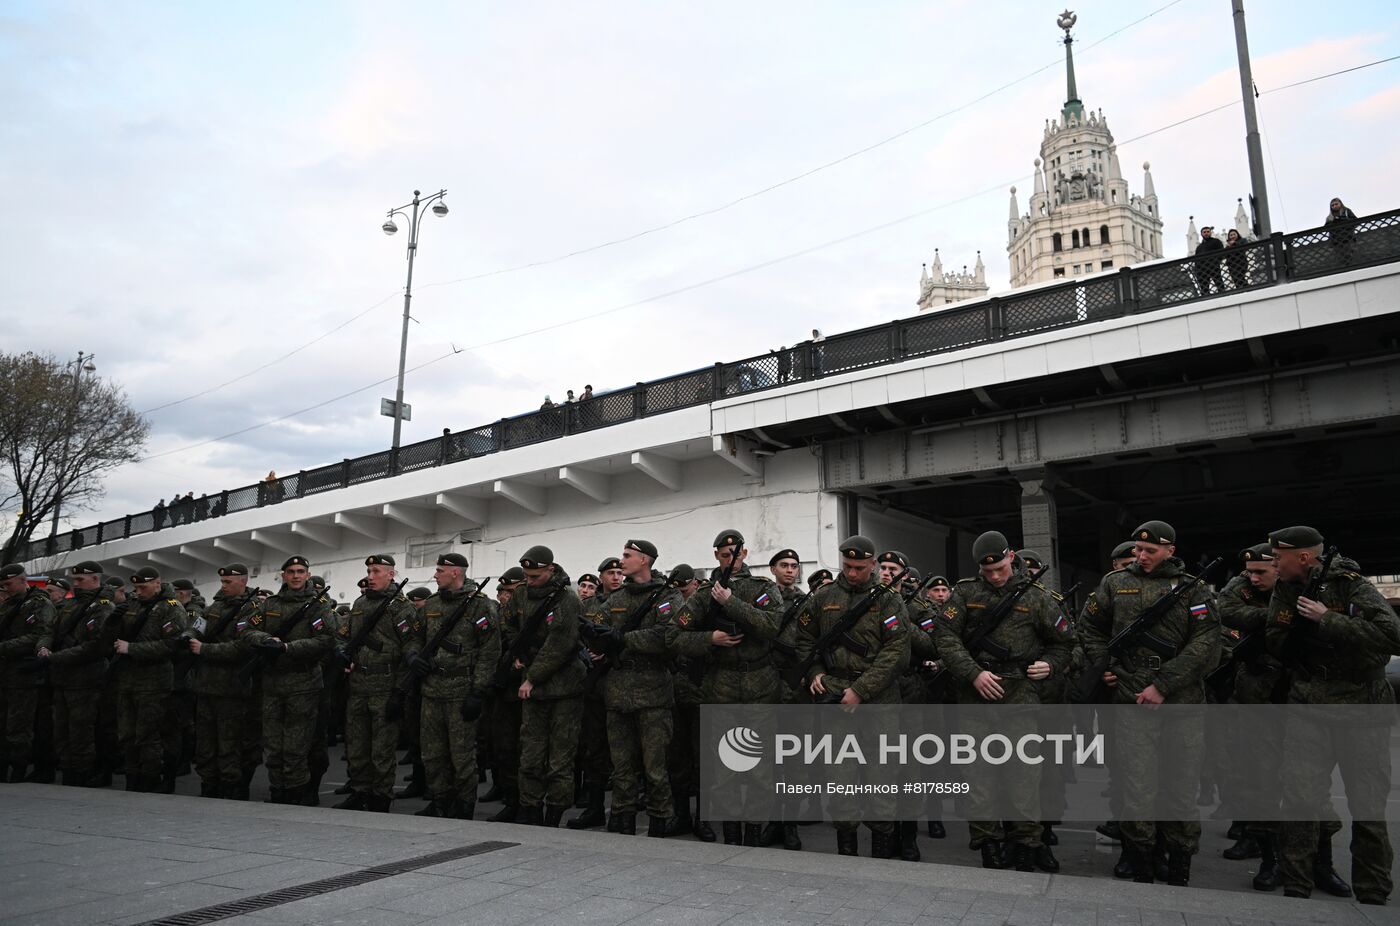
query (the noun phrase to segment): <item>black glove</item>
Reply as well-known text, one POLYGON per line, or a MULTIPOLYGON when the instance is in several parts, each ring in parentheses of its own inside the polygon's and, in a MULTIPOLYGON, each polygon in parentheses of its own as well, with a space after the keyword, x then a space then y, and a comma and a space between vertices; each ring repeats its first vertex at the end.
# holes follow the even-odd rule
POLYGON ((269 638, 256 643, 257 648, 266 652, 268 656, 274 656, 279 655, 287 649, 285 642, 269 638))
POLYGON ((426 659, 420 655, 416 654, 408 661, 408 672, 414 677, 420 679, 424 679, 432 672, 434 667, 430 659, 426 659))
POLYGON ((461 706, 461 715, 463 719, 469 722, 477 720, 481 716, 483 708, 483 702, 481 698, 475 695, 469 695, 463 702, 461 706))
POLYGON ((595 639, 595 643, 600 651, 605 655, 615 658, 621 653, 625 646, 625 637, 621 630, 614 628, 607 628, 599 633, 595 639))
POLYGON ((338 646, 334 652, 334 658, 337 665, 342 671, 350 668, 353 662, 347 648, 343 646, 338 646))

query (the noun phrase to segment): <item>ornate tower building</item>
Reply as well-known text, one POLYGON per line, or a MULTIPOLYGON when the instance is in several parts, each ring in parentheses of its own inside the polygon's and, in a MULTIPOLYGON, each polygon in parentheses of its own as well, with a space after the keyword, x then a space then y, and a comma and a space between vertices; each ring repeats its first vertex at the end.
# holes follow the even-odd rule
POLYGON ((1076 90, 1070 31, 1078 18, 1068 9, 1056 20, 1065 33, 1067 97, 1058 120, 1047 120, 1039 156, 1034 162, 1034 185, 1027 214, 1020 214, 1016 186, 1011 188, 1007 246, 1011 286, 1016 287, 1060 278, 1101 272, 1162 256, 1162 222, 1149 164, 1145 162, 1142 196, 1132 195, 1120 169, 1113 137, 1101 110, 1086 112, 1076 90))
POLYGON ((969 299, 979 299, 987 295, 988 287, 985 277, 985 269, 979 250, 974 268, 970 272, 965 265, 961 272, 955 271, 945 272, 937 248, 932 266, 925 264, 921 276, 918 307, 921 312, 935 311, 949 304, 969 299))

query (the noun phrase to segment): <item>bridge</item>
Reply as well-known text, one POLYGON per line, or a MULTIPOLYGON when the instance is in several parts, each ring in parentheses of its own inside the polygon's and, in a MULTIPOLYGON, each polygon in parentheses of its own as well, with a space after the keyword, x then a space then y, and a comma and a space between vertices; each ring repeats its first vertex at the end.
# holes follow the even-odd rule
POLYGON ((1400 509, 1400 477, 1393 472, 1400 441, 1400 216, 1400 211, 1262 240, 1205 264, 1193 258, 1157 262, 1027 289, 598 395, 591 400, 500 420, 426 441, 211 495, 211 517, 158 529, 149 511, 34 541, 27 552, 35 570, 59 565, 77 553, 124 569, 149 564, 200 579, 235 558, 271 572, 289 552, 304 553, 347 596, 370 550, 394 550, 410 574, 428 576, 438 551, 467 552, 476 575, 497 574, 531 542, 549 543, 572 573, 587 571, 631 536, 647 535, 661 547, 663 565, 706 557, 709 537, 731 523, 745 529, 757 563, 780 547, 796 547, 808 568, 832 562, 839 536, 859 530, 933 568, 966 575, 969 535, 994 526, 1059 563, 1061 580, 1100 574, 1106 553, 1139 521, 1158 516, 1177 525, 1185 557, 1236 550, 1283 523, 1314 522, 1372 572, 1400 572, 1400 549, 1387 542, 1400 509))

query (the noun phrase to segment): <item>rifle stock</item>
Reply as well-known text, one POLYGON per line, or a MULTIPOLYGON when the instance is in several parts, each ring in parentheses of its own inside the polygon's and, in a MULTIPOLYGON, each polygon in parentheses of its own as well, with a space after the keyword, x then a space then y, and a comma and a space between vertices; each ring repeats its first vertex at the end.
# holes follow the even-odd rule
MULTIPOLYGON (((434 635, 417 655, 418 659, 431 660, 446 639, 456 627, 468 606, 482 592, 480 591, 490 580, 489 576, 477 585, 476 590, 466 596, 434 635)), ((420 688, 423 680, 421 676, 411 672, 406 674, 392 690, 385 704, 384 717, 391 722, 401 719, 408 697, 420 688)))
POLYGON ((849 607, 831 628, 820 636, 814 645, 813 652, 798 666, 798 674, 805 679, 807 673, 819 658, 825 666, 829 666, 828 655, 831 648, 839 641, 845 642, 848 646, 852 643, 848 635, 862 617, 882 595, 898 587, 909 570, 906 566, 902 571, 887 583, 876 584, 860 599, 849 607))

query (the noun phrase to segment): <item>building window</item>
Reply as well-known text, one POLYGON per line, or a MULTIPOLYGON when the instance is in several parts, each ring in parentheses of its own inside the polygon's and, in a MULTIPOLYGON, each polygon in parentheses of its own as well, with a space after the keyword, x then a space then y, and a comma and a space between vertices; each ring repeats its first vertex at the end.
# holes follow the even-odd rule
POLYGON ((1053 275, 1057 278, 1061 278, 1065 276, 1064 267, 1056 267, 1053 271, 1053 275))
POLYGON ((1080 239, 1080 234, 1078 230, 1072 230, 1072 247, 1077 249, 1081 246, 1080 239))
POLYGON ((1091 240, 1090 231, 1087 227, 1082 230, 1082 239, 1084 247, 1091 247, 1091 240))
POLYGON ((1077 264, 1073 266, 1073 275, 1079 275, 1081 271, 1081 265, 1077 264))
POLYGON ((1052 235, 1052 249, 1054 252, 1058 252, 1062 251, 1062 234, 1057 232, 1052 235))
POLYGON ((408 542, 405 568, 424 568, 435 564, 439 555, 452 551, 453 542, 451 539, 441 540, 430 538, 413 538, 408 542))
POLYGON ((1101 226, 1100 231, 1100 244, 1108 244, 1110 240, 1109 228, 1106 224, 1101 226))
POLYGON ((1114 264, 1113 260, 1104 260, 1101 264, 1101 269, 1105 269, 1104 270, 1113 268, 1114 264))

